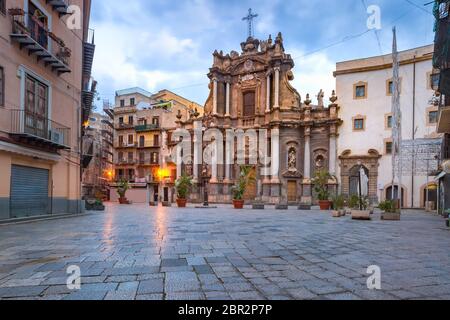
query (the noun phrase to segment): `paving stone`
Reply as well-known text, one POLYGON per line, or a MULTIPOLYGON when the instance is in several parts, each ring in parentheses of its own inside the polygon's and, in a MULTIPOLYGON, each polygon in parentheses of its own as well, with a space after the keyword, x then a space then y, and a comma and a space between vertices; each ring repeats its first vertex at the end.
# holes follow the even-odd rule
POLYGON ((371 299, 392 299, 441 298, 450 296, 450 276, 448 272, 450 239, 441 218, 418 211, 406 211, 400 222, 392 224, 375 220, 370 223, 356 223, 348 219, 337 220, 316 211, 275 211, 272 206, 260 211, 238 215, 226 206, 205 210, 165 208, 163 216, 155 214, 158 209, 138 204, 127 206, 108 204, 105 214, 79 217, 68 220, 43 221, 26 224, 26 233, 22 225, 9 225, 4 233, 0 229, 0 299, 104 299, 132 299, 133 292, 137 289, 136 299, 150 299, 181 298, 185 296, 212 299, 264 298, 273 299, 371 299), (70 265, 79 265, 82 273, 82 288, 90 288, 89 292, 83 289, 79 292, 68 292, 65 288, 68 275, 66 268, 70 265), (374 264, 382 268, 382 291, 367 290, 367 267, 374 264), (110 238, 104 239, 107 218, 110 238))
POLYGON ((136 296, 136 292, 135 290, 131 291, 121 290, 116 291, 108 292, 104 300, 111 300, 115 301, 126 300, 134 300, 136 296))
POLYGON ((137 295, 135 299, 136 300, 142 300, 155 301, 159 301, 164 300, 164 298, 163 294, 146 294, 142 295, 137 295))
POLYGON ((145 280, 140 282, 138 289, 138 295, 148 294, 163 293, 164 291, 164 287, 163 280, 161 279, 154 279, 152 280, 145 280))
POLYGON ((206 298, 204 294, 200 292, 168 292, 166 296, 166 300, 205 300, 206 298))

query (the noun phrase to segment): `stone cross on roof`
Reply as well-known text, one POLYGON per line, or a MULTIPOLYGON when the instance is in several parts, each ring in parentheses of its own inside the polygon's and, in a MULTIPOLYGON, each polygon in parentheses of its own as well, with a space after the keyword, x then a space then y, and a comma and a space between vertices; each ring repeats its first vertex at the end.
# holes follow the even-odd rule
POLYGON ((252 10, 251 7, 248 11, 248 15, 241 20, 249 22, 248 23, 248 37, 253 37, 253 19, 259 16, 257 15, 259 14, 254 14, 253 15, 252 10))

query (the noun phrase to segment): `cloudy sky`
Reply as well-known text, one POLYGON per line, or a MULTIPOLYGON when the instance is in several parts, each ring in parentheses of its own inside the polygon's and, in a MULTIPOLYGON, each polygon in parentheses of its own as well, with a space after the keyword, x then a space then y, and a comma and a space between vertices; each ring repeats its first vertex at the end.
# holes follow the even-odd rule
POLYGON ((283 34, 285 50, 296 60, 294 85, 304 98, 306 93, 316 94, 321 88, 328 94, 334 87, 334 79, 332 75, 336 62, 388 53, 391 49, 393 25, 397 26, 399 49, 403 50, 433 43, 433 26, 432 5, 424 6, 427 0, 188 0, 94 0, 91 22, 91 27, 95 29, 97 46, 93 76, 98 82, 100 99, 114 99, 115 90, 139 86, 153 93, 163 89, 169 89, 203 105, 208 95, 206 75, 212 63, 212 52, 216 49, 226 53, 232 50, 240 51, 240 43, 247 38, 247 26, 242 20, 250 7, 260 16, 255 20, 255 38, 267 39, 269 34, 276 35, 280 30, 283 34), (381 31, 367 31, 367 7, 377 5, 381 10, 381 31))

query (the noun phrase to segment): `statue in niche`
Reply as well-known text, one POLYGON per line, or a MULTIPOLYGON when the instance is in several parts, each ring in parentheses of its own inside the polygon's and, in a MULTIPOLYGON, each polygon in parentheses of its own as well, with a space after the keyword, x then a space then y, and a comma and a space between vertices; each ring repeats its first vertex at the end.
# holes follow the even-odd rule
POLYGON ((324 169, 325 164, 325 160, 323 156, 319 155, 319 157, 318 155, 315 162, 316 170, 317 168, 319 170, 324 169))
POLYGON ((296 150, 293 148, 291 148, 288 155, 288 170, 291 172, 296 172, 297 170, 297 163, 296 150))

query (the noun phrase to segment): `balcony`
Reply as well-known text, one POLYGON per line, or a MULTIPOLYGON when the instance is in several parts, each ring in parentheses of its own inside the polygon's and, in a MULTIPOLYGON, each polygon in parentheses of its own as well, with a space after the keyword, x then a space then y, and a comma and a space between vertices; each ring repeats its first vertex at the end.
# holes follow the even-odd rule
POLYGON ((144 125, 139 125, 135 127, 135 131, 139 133, 146 132, 154 131, 158 131, 160 130, 160 126, 156 124, 146 124, 144 125))
POLYGON ((46 3, 52 6, 53 10, 57 12, 61 16, 69 14, 68 10, 69 6, 69 4, 68 0, 46 0, 46 3))
POLYGON ((120 159, 116 161, 115 165, 118 166, 133 166, 138 162, 134 159, 120 159))
POLYGON ((137 148, 141 149, 150 148, 160 148, 160 144, 159 143, 155 144, 156 143, 148 142, 147 141, 143 143, 139 143, 137 146, 137 148))
POLYGON ((115 129, 118 130, 130 130, 135 128, 135 125, 131 123, 132 124, 128 123, 119 123, 115 125, 115 129))
POLYGON ((115 148, 135 148, 137 147, 137 143, 130 143, 120 142, 115 144, 115 148))
POLYGON ((86 78, 90 78, 91 76, 94 57, 95 51, 95 45, 94 38, 95 40, 94 34, 94 30, 90 29, 89 30, 86 41, 83 42, 83 74, 86 78))
POLYGON ((11 110, 11 129, 10 136, 19 142, 20 142, 38 147, 51 149, 53 150, 70 149, 70 128, 66 127, 38 114, 27 112, 23 110, 11 110))
POLYGON ((147 158, 141 159, 140 157, 137 162, 138 166, 157 166, 159 165, 159 161, 158 160, 154 161, 151 159, 147 158))
POLYGON ((440 116, 439 118, 437 132, 440 133, 450 133, 450 106, 447 106, 440 109, 440 116))
POLYGON ((69 63, 71 55, 71 50, 65 45, 64 41, 59 38, 43 26, 41 22, 31 15, 26 13, 20 9, 10 9, 9 13, 12 17, 12 32, 10 36, 13 42, 17 42, 19 45, 21 50, 23 49, 27 50, 29 55, 33 55, 37 57, 37 61, 43 61, 46 67, 48 67, 59 75, 70 72, 69 63))
POLYGON ((244 117, 242 120, 242 126, 245 127, 253 127, 255 124, 255 117, 244 117))

